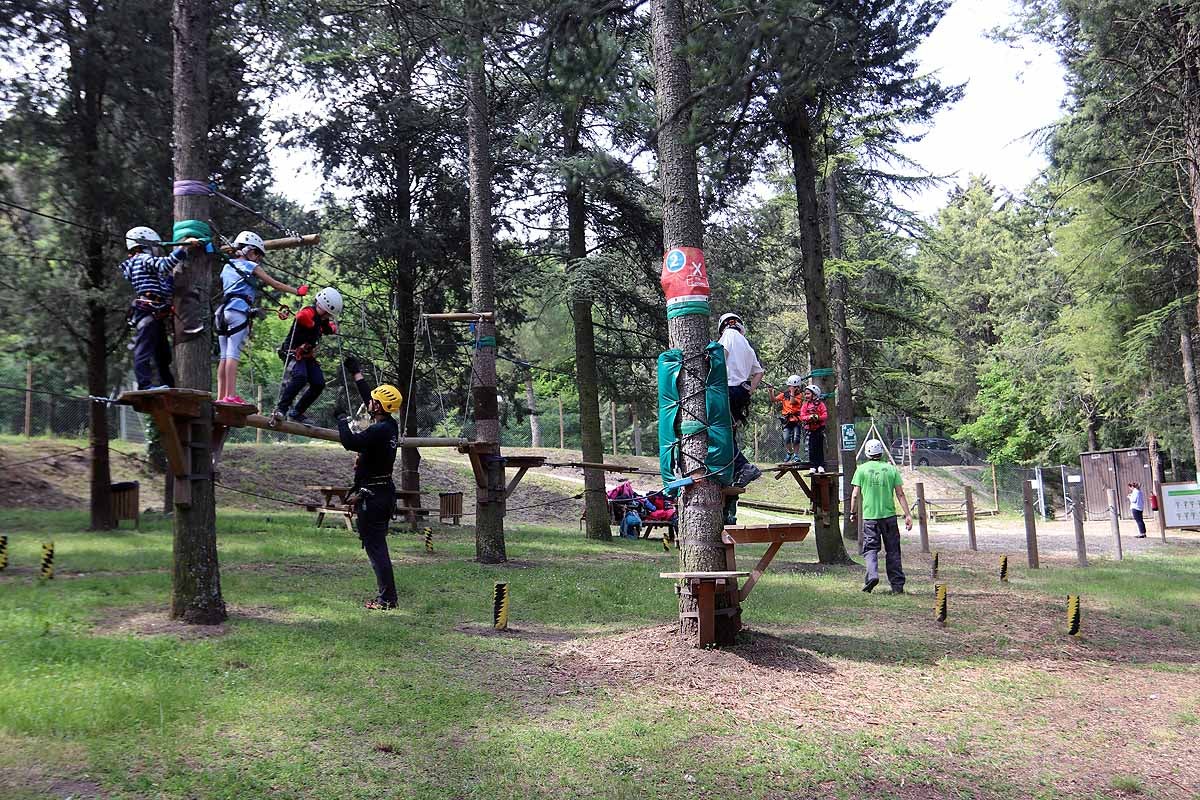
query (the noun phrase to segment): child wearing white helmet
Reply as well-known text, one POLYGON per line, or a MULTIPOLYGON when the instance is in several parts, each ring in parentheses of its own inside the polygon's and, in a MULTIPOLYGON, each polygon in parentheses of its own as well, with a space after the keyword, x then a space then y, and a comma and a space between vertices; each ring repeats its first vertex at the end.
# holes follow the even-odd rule
POLYGON ((783 432, 783 440, 786 451, 783 463, 800 462, 802 459, 799 451, 803 427, 801 417, 803 401, 801 388, 803 383, 801 376, 793 374, 787 379, 785 391, 775 395, 774 402, 781 404, 780 419, 783 432))
MULTIPOLYGON (((162 254, 161 237, 150 227, 138 226, 128 230, 126 234, 127 257, 119 267, 123 276, 132 285, 135 296, 131 305, 129 321, 134 330, 134 370, 138 390, 169 388, 175 383, 170 368, 172 354, 167 322, 171 318, 174 271, 186 258, 187 250, 180 246, 167 255, 162 254), (154 374, 157 369, 159 383, 155 383, 154 374)), ((184 242, 189 247, 201 244, 197 239, 189 239, 184 242)))
POLYGON ((342 297, 336 289, 326 288, 317 293, 313 305, 302 308, 295 316, 291 330, 277 352, 284 361, 283 384, 274 416, 306 424, 312 423, 305 413, 325 388, 325 378, 316 357, 316 348, 322 336, 337 334, 336 318, 343 308, 342 297), (306 385, 306 390, 297 403, 295 409, 291 410, 292 402, 306 385))
POLYGON ((813 384, 806 387, 803 392, 804 399, 800 411, 801 421, 808 435, 808 454, 810 466, 814 473, 825 473, 824 434, 828 416, 828 408, 821 398, 822 394, 819 386, 813 384))
POLYGON ((244 400, 237 394, 237 374, 242 348, 251 331, 254 308, 263 285, 269 286, 278 291, 303 296, 309 291, 307 285, 293 287, 276 279, 264 270, 261 263, 265 255, 265 244, 261 236, 251 231, 242 231, 234 240, 236 257, 228 260, 221 271, 222 299, 214 315, 214 329, 218 336, 219 348, 219 360, 217 374, 217 395, 219 402, 245 404, 244 400))

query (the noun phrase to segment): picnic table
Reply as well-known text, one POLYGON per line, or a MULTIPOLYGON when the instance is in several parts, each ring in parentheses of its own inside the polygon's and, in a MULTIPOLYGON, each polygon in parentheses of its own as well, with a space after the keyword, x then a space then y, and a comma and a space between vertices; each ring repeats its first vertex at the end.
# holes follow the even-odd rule
MULTIPOLYGON (((355 513, 348 501, 349 496, 353 491, 353 487, 341 485, 312 485, 304 487, 309 490, 320 492, 324 498, 324 504, 320 506, 308 506, 307 509, 317 514, 317 527, 321 526, 326 515, 341 515, 348 530, 352 530, 352 521, 355 513)), ((393 518, 405 517, 415 528, 418 523, 418 518, 428 514, 430 510, 420 507, 420 491, 396 489, 396 506, 393 512, 393 518)))

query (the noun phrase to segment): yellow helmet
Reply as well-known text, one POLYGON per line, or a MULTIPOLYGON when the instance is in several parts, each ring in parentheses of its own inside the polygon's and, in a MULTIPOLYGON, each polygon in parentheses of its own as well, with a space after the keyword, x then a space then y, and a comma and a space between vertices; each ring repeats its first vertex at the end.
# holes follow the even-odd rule
POLYGON ((381 384, 371 392, 370 397, 379 402, 385 412, 391 414, 396 412, 400 408, 403 398, 401 392, 395 387, 389 384, 381 384))

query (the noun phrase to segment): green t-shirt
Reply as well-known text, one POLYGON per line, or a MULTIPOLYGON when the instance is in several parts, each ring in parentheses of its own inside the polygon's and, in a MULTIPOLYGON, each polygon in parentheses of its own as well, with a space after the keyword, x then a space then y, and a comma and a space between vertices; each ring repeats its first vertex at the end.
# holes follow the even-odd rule
POLYGON ((862 499, 862 508, 863 518, 869 520, 890 518, 897 514, 894 496, 894 489, 903 485, 902 476, 898 468, 888 462, 880 460, 869 460, 857 466, 851 484, 860 487, 862 499))

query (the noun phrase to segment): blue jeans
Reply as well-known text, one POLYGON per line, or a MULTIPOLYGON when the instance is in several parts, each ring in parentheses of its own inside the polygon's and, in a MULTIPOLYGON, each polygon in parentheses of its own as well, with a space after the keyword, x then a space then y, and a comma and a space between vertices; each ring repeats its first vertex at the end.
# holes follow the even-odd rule
POLYGON ((295 411, 297 415, 303 414, 317 399, 325 387, 325 379, 320 366, 314 359, 299 359, 289 358, 285 364, 283 384, 277 408, 282 413, 287 413, 293 401, 306 385, 307 389, 296 404, 295 411))
POLYGON ((154 374, 156 368, 161 383, 170 386, 174 386, 175 380, 170 368, 172 353, 166 325, 168 319, 155 319, 152 314, 143 314, 135 316, 134 353, 134 369, 138 389, 143 390, 155 385, 154 374))

